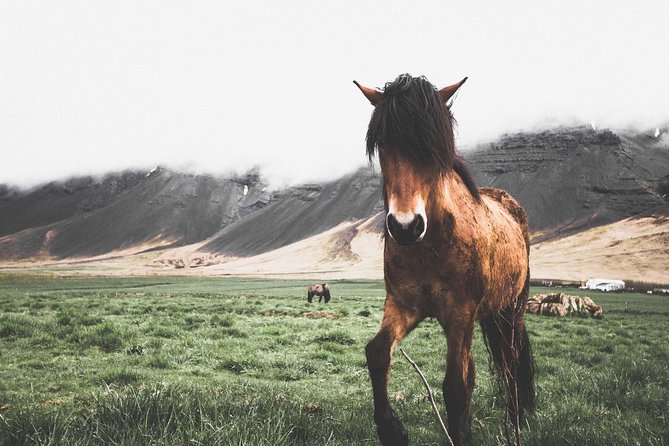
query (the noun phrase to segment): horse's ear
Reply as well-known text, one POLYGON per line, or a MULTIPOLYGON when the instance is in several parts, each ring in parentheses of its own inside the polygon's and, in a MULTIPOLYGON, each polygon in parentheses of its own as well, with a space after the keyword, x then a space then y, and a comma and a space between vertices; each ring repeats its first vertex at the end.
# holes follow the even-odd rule
POLYGON ((466 81, 469 77, 465 77, 464 79, 459 82, 449 86, 443 88, 438 91, 439 96, 442 102, 442 103, 446 103, 456 92, 466 81))
POLYGON ((378 90, 367 87, 360 84, 354 80, 354 83, 361 91, 374 107, 378 104, 382 98, 382 92, 378 91, 378 90))

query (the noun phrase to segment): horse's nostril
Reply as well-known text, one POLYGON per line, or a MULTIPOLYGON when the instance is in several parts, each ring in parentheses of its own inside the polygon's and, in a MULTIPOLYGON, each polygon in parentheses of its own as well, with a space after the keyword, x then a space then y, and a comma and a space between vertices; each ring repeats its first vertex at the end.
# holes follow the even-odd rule
POLYGON ((388 231, 394 240, 401 244, 410 244, 417 243, 425 230, 425 220, 421 215, 415 214, 413 219, 406 223, 402 223, 392 214, 388 214, 386 222, 388 231))
POLYGON ((387 226, 388 230, 393 236, 398 233, 401 229, 399 222, 397 220, 393 214, 389 214, 387 218, 387 226))
POLYGON ((416 239, 418 239, 424 231, 425 227, 423 218, 422 216, 418 214, 415 218, 412 224, 413 226, 413 234, 416 239))

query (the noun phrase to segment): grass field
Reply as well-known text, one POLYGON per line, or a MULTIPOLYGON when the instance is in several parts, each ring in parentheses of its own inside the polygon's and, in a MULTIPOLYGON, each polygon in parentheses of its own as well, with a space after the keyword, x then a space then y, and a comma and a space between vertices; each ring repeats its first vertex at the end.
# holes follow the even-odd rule
MULTIPOLYGON (((363 349, 380 324, 384 294, 381 281, 331 281, 334 299, 327 305, 305 303, 305 281, 180 278, 64 278, 1 276, 0 281, 0 445, 29 444, 80 445, 90 444, 241 445, 377 445, 372 418, 371 392, 363 349)), ((604 307, 604 319, 527 317, 537 370, 538 411, 527 419, 524 437, 527 445, 669 445, 669 298, 646 295, 586 293, 604 307)), ((413 369, 396 353, 390 387, 393 404, 408 429, 413 445, 427 445, 444 443, 423 388, 413 369)), ((478 330, 473 344, 477 366, 471 444, 503 445, 502 412, 488 369, 487 354, 478 330)), ((441 382, 444 376, 445 344, 440 326, 428 319, 401 344, 426 374, 442 409, 441 382)))

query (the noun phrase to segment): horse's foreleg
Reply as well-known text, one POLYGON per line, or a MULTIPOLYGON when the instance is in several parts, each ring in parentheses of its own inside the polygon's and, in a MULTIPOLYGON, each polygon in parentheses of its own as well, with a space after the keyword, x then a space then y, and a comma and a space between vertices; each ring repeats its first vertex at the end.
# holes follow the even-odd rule
POLYGON ((443 390, 448 418, 448 429, 455 445, 459 445, 463 443, 465 437, 469 434, 471 415, 471 401, 475 378, 475 367, 471 351, 472 338, 475 320, 473 316, 467 315, 458 315, 458 317, 451 317, 445 325, 448 347, 446 376, 443 383, 443 390))
POLYGON ((309 303, 312 303, 313 295, 314 295, 313 292, 308 292, 308 296, 307 299, 309 303))
POLYGON ((318 302, 321 303, 323 298, 323 295, 321 294, 319 294, 319 297, 318 302))
POLYGON ((389 378, 389 373, 392 353, 395 347, 417 324, 421 320, 414 314, 401 311, 387 298, 384 310, 384 316, 380 330, 366 346, 367 363, 372 384, 374 403, 374 419, 377 426, 377 432, 382 445, 386 446, 391 445, 403 446, 408 445, 408 435, 403 425, 389 404, 387 389, 389 378))

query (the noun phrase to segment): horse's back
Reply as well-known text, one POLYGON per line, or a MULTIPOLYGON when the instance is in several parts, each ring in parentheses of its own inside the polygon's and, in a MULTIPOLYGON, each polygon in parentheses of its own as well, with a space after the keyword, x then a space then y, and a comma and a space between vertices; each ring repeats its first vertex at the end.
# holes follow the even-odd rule
POLYGON ((480 188, 479 191, 482 196, 488 197, 500 204, 503 209, 507 211, 510 216, 517 222, 521 229, 526 242, 526 246, 529 252, 529 236, 528 219, 527 214, 523 207, 519 204, 515 198, 507 192, 503 190, 494 188, 480 188))
POLYGON ((311 284, 313 285, 309 285, 308 290, 310 292, 316 293, 317 294, 321 294, 325 292, 329 292, 329 288, 327 284, 311 284))
POLYGON ((527 214, 521 205, 508 193, 500 189, 488 188, 480 188, 480 194, 488 212, 489 222, 493 222, 491 232, 487 232, 487 239, 486 246, 490 249, 483 258, 482 266, 487 280, 484 293, 488 298, 484 298, 483 306, 480 310, 482 316, 495 313, 514 302, 517 297, 523 292, 529 278, 529 235, 527 214), (489 296, 496 296, 490 300, 489 296))
POLYGON ((491 198, 501 204, 513 217, 521 226, 527 227, 528 223, 527 215, 524 209, 517 201, 514 197, 504 190, 493 188, 479 188, 480 194, 491 198))

